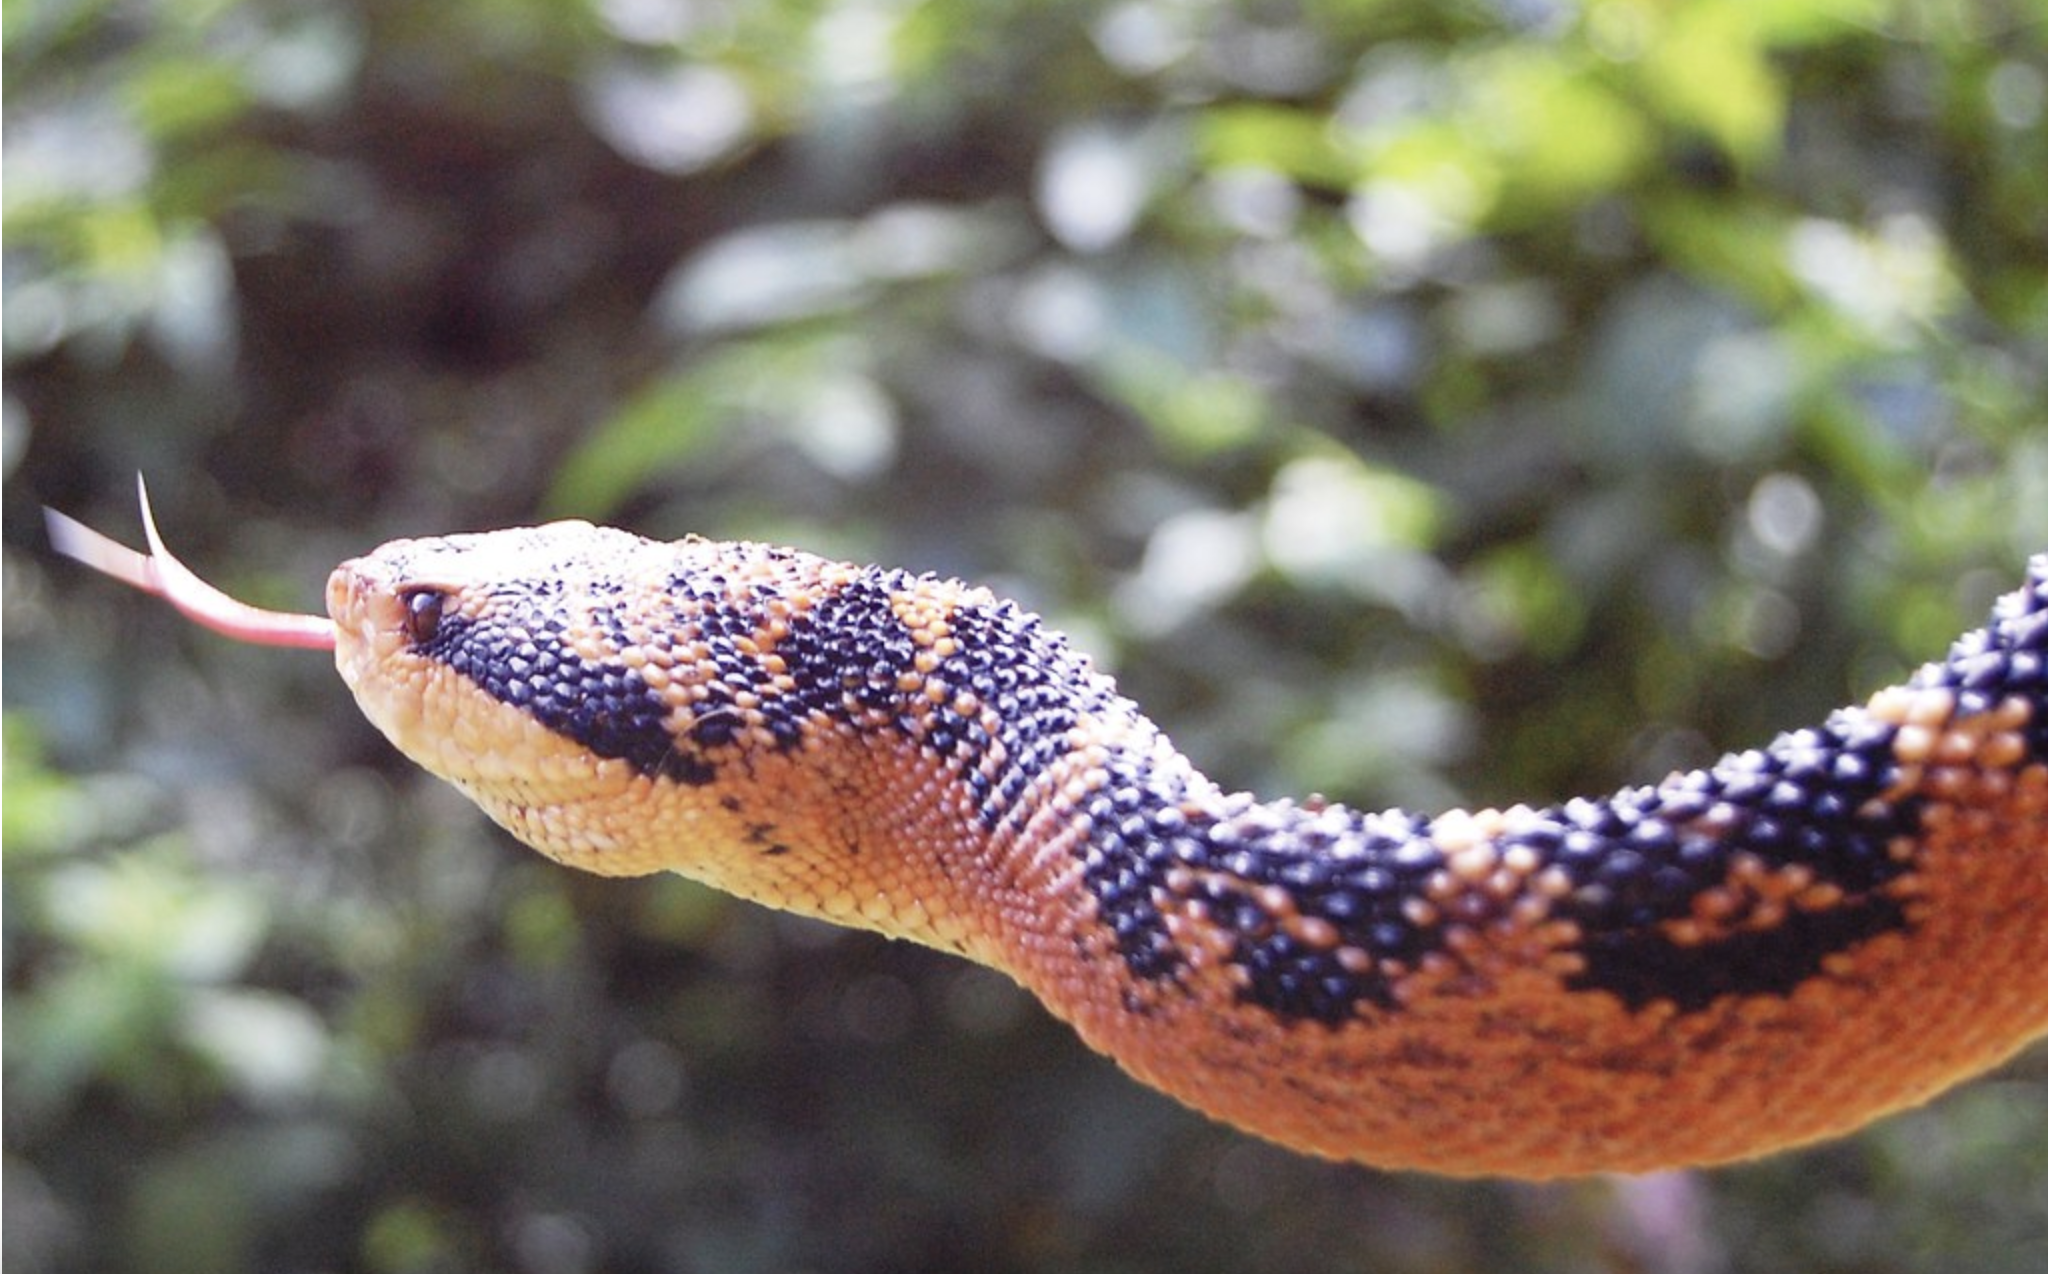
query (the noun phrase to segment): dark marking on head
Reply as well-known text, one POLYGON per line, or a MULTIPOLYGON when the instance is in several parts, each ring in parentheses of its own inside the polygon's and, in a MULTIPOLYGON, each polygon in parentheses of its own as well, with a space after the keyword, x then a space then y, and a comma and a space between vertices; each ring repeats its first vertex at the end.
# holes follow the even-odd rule
MULTIPOLYGON (((640 772, 688 786, 707 786, 718 778, 717 767, 703 758, 680 750, 672 745, 652 771, 642 766, 640 772)), ((639 764, 632 755, 625 755, 624 758, 639 764)))
POLYGON ((613 661, 589 661, 578 656, 564 643, 562 621, 557 615, 534 616, 525 622, 493 612, 481 618, 444 614, 431 638, 418 651, 461 675, 499 701, 525 711, 546 728, 584 746, 599 757, 624 760, 644 775, 699 787, 716 779, 716 768, 706 759, 679 749, 667 726, 669 706, 632 668, 613 661))

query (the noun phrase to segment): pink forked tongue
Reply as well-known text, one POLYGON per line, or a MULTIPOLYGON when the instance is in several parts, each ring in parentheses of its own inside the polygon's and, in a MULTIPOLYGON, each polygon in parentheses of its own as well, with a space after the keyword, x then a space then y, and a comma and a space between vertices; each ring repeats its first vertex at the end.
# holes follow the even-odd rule
POLYGON ((56 550, 94 569, 164 599, 195 622, 236 639, 257 644, 331 650, 336 646, 335 624, 325 616, 264 610, 235 600, 199 578, 167 550, 155 526, 145 486, 138 477, 140 505, 150 553, 141 554, 54 510, 45 509, 47 531, 56 550))

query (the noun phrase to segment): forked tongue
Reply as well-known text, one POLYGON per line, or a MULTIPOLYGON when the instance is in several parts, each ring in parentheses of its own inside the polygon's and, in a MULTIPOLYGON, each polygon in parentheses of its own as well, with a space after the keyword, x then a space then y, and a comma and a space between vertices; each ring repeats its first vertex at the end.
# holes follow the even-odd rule
POLYGON ((150 554, 139 553, 65 515, 45 508, 46 525, 51 544, 61 553, 140 590, 162 597, 193 621, 235 639, 256 644, 331 650, 337 645, 334 621, 324 616, 266 610, 240 602, 206 583, 169 552, 156 529, 145 485, 138 476, 138 494, 150 554))

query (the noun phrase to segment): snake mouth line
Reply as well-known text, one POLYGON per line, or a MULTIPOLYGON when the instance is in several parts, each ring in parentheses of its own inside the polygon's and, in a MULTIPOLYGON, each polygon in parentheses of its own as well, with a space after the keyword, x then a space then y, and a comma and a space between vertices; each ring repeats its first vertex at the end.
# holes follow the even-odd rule
POLYGON ((196 623, 232 638, 254 644, 333 651, 337 643, 336 624, 326 616, 268 610, 239 601, 204 581, 170 552, 157 531, 144 480, 138 475, 138 497, 149 553, 138 552, 55 510, 45 509, 46 526, 52 546, 61 553, 144 592, 161 597, 196 623))

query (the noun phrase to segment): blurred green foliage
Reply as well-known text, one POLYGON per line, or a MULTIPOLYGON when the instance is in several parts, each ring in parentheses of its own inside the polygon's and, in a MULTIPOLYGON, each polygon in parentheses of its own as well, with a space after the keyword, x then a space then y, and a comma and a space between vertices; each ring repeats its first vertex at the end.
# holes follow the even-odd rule
POLYGON ((1853 1140, 1737 1170, 1541 1188, 1422 1180, 1309 1162, 1209 1125, 1121 1078, 992 974, 732 904, 684 881, 598 882, 549 868, 392 756, 315 659, 233 648, 47 556, 37 504, 128 527, 132 472, 149 471, 172 539, 225 586, 274 605, 312 607, 331 563, 386 538, 577 514, 667 535, 752 535, 990 581, 1070 628, 1224 782, 1384 805, 1542 799, 1651 776, 1805 722, 1938 650, 2048 541, 2048 16, 2031 0, 1493 0, 1489 3, 566 0, 20 0, 5 7, 6 1263, 10 1271, 1257 1270, 2039 1270, 2048 1259, 2048 1078, 2039 1055, 1853 1140))

